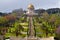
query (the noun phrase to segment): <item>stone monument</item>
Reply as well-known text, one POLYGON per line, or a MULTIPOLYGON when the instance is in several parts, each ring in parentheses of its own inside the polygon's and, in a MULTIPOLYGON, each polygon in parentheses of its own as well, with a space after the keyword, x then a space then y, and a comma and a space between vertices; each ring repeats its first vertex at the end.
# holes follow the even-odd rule
POLYGON ((34 6, 31 4, 28 5, 28 10, 26 14, 28 18, 29 22, 29 25, 28 30, 29 28, 28 32, 29 36, 28 36, 27 40, 37 40, 37 38, 35 36, 35 32, 33 22, 33 16, 35 16, 36 15, 34 11, 34 6))

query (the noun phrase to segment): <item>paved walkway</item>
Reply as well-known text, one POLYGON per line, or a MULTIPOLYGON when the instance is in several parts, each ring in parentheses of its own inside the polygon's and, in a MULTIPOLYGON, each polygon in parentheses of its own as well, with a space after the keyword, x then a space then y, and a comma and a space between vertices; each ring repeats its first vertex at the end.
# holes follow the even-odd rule
MULTIPOLYGON (((35 40, 33 39, 40 40, 54 40, 54 37, 50 37, 48 38, 39 38, 35 39, 37 38, 33 38, 30 40, 35 40)), ((11 37, 10 40, 27 40, 28 38, 27 37, 23 38, 17 37, 11 37)))
POLYGON ((48 38, 40 38, 37 40, 54 40, 54 37, 50 37, 48 38))
MULTIPOLYGON (((54 40, 54 37, 50 37, 48 38, 37 38, 37 40, 54 40)), ((27 40, 27 38, 23 39, 21 40, 27 40)), ((32 40, 33 40, 33 39, 32 38, 32 40)))

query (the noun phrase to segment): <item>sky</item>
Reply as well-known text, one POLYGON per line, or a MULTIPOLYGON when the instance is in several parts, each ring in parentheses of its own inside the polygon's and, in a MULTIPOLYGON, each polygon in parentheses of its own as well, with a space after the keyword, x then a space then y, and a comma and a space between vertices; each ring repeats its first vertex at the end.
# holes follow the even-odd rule
POLYGON ((26 10, 28 5, 31 4, 33 4, 35 8, 35 9, 42 8, 40 9, 44 8, 42 9, 54 8, 60 8, 60 0, 0 0, 0 12, 10 12, 15 9, 24 8, 22 9, 26 10))

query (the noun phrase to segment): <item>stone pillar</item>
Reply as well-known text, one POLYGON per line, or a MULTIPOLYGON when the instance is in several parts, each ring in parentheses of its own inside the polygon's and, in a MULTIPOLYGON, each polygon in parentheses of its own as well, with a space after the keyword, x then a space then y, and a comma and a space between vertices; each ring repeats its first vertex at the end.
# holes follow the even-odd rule
POLYGON ((34 37, 35 33, 33 23, 33 17, 31 15, 29 18, 29 37, 34 37))

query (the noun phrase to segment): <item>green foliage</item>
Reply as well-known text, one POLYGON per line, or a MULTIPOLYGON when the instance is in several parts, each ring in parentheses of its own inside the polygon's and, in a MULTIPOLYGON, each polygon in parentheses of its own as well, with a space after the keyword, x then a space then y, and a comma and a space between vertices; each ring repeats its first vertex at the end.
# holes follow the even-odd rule
MULTIPOLYGON (((56 36, 56 32, 55 34, 57 28, 60 24, 60 16, 57 15, 59 14, 49 14, 45 12, 46 13, 41 14, 43 15, 39 17, 33 17, 33 24, 35 28, 35 30, 34 28, 36 36, 41 37, 45 37, 56 36)), ((19 36, 23 37, 27 36, 28 28, 29 23, 28 25, 29 22, 28 17, 27 17, 24 15, 23 15, 18 19, 20 20, 16 20, 14 24, 12 24, 12 27, 9 27, 8 31, 5 36, 7 37, 8 36, 19 36), (23 33, 26 32, 25 34, 23 33), (24 16, 24 17, 23 18, 23 16, 24 16)), ((9 21, 4 18, 4 17, 0 17, 0 23, 2 24, 7 22, 9 21)), ((12 14, 15 15, 17 14, 12 14)))
POLYGON ((0 24, 3 24, 7 22, 8 20, 6 18, 2 17, 0 17, 0 24))

